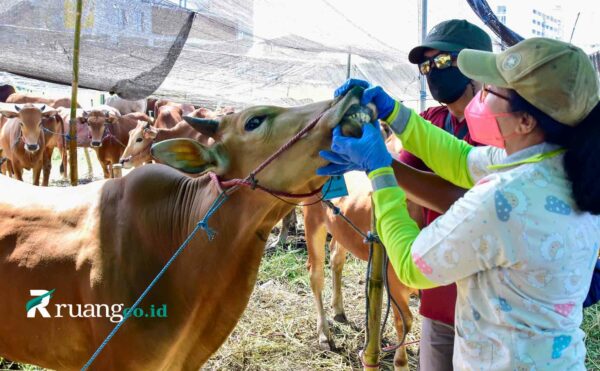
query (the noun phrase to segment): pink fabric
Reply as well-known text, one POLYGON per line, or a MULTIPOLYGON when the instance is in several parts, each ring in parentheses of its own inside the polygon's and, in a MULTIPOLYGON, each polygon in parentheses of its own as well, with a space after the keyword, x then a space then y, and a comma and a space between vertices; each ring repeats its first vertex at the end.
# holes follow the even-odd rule
POLYGON ((500 148, 505 148, 505 138, 500 131, 497 120, 498 117, 503 117, 510 116, 510 113, 494 113, 485 103, 481 101, 481 90, 475 96, 469 103, 466 108, 464 114, 468 126, 469 132, 474 140, 481 143, 500 148))

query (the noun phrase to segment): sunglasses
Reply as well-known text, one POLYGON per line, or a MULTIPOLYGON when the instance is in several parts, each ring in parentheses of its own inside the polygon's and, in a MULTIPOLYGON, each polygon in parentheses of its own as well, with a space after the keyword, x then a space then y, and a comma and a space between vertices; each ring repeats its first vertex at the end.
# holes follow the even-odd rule
POLYGON ((454 60, 455 62, 459 53, 453 52, 442 52, 432 57, 426 58, 426 60, 419 64, 419 70, 422 75, 426 75, 430 73, 432 68, 445 69, 451 67, 454 60))
POLYGON ((481 92, 480 97, 479 96, 480 103, 483 103, 488 95, 489 94, 495 95, 496 96, 504 100, 509 101, 510 101, 510 98, 504 95, 494 91, 490 89, 490 85, 484 84, 483 84, 481 92))

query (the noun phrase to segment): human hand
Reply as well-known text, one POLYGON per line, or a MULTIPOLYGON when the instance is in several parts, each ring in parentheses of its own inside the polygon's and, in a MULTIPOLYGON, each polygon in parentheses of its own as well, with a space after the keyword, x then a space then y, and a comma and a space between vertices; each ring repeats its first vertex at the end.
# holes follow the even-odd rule
POLYGON ((317 170, 317 174, 322 175, 339 175, 351 170, 362 170, 369 172, 382 167, 390 166, 392 162, 392 158, 387 149, 379 128, 379 124, 365 124, 362 128, 363 130, 361 138, 356 138, 343 136, 339 126, 333 130, 332 151, 321 151, 319 155, 330 162, 330 164, 317 170))
POLYGON ((365 106, 369 103, 373 103, 377 109, 379 119, 386 119, 392 112, 396 103, 394 99, 386 93, 382 87, 378 86, 372 86, 369 82, 358 79, 349 79, 341 86, 335 90, 334 97, 346 94, 349 90, 355 86, 363 87, 364 89, 360 104, 365 106))

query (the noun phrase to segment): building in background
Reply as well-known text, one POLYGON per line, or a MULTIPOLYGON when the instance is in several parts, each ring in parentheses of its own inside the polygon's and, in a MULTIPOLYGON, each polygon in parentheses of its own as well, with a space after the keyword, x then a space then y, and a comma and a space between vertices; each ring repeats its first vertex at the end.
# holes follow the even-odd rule
POLYGON ((562 7, 554 4, 550 1, 546 2, 526 1, 508 1, 504 2, 499 2, 494 10, 500 21, 508 27, 516 31, 522 36, 526 38, 533 37, 545 37, 560 40, 564 40, 563 13, 562 7))

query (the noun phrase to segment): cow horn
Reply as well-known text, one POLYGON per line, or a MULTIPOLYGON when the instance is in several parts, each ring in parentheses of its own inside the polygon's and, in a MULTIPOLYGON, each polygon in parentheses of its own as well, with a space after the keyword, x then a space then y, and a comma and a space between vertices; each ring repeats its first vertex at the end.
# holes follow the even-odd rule
POLYGON ((42 105, 40 109, 41 112, 45 112, 44 111, 46 107, 46 105, 42 105))
POLYGON ((16 112, 20 112, 21 108, 17 105, 15 105, 15 108, 16 112))
POLYGON ((216 133, 219 127, 220 121, 212 119, 208 119, 198 118, 189 116, 185 116, 182 118, 196 130, 201 133, 208 136, 213 137, 216 133))

